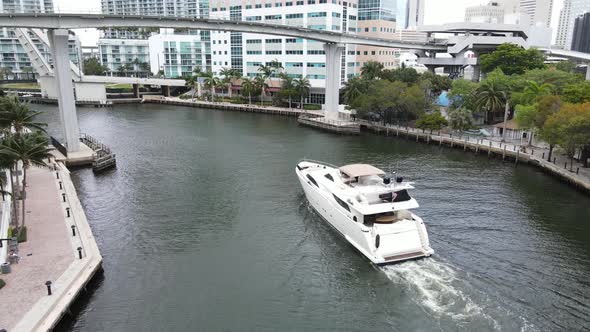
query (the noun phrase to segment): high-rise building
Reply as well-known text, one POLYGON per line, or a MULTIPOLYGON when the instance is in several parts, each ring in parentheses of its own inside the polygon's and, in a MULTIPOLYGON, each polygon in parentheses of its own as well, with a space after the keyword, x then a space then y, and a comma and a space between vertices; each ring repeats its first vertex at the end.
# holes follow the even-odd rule
POLYGON ((397 29, 415 29, 419 25, 423 25, 424 13, 424 0, 396 0, 396 25, 397 29))
POLYGON ((537 25, 541 25, 545 27, 550 27, 552 12, 553 0, 519 0, 519 11, 527 14, 531 21, 529 25, 535 26, 537 25))
MULTIPOLYGON (((117 75, 148 75, 150 71, 150 63, 157 68, 151 68, 152 73, 161 71, 167 76, 178 77, 187 72, 189 66, 198 67, 204 70, 211 70, 210 39, 209 31, 188 30, 178 31, 171 29, 144 29, 130 28, 118 29, 104 29, 98 43, 101 63, 117 75), (192 48, 198 45, 202 48, 199 59, 204 60, 198 63, 197 58, 186 59, 186 54, 176 60, 174 52, 180 48, 181 40, 183 44, 183 51, 187 51, 184 43, 190 42, 192 48), (152 62, 150 58, 149 47, 166 51, 159 56, 158 61, 152 62), (155 38, 150 45, 148 39, 159 32, 163 32, 163 37, 155 38), (176 35, 184 35, 177 39, 176 35)), ((141 15, 185 17, 208 17, 209 11, 209 0, 101 0, 103 14, 141 15)))
POLYGON ((579 16, 575 19, 573 31, 572 35, 572 39, 571 50, 586 53, 590 53, 590 12, 588 12, 579 16))
MULTIPOLYGON (((359 0, 358 19, 358 23, 357 34, 365 36, 386 39, 395 39, 395 35, 398 13, 397 8, 400 3, 406 4, 407 0, 402 1, 396 0, 359 0)), ((355 66, 358 74, 362 66, 369 61, 376 61, 382 64, 387 69, 397 66, 396 55, 399 56, 399 51, 388 48, 384 48, 365 46, 357 46, 356 51, 356 61, 355 66)))
POLYGON ((565 0, 563 7, 560 13, 555 45, 565 49, 570 49, 572 45, 572 39, 575 20, 578 16, 590 11, 590 0, 565 0))
POLYGON ((464 22, 485 23, 504 23, 505 8, 503 7, 497 2, 492 1, 485 5, 467 7, 465 11, 465 15, 464 22))
MULTIPOLYGON (((6 28, 0 28, 0 48, 2 51, 0 55, 0 67, 8 69, 12 74, 7 76, 15 78, 32 78, 34 74, 34 70, 30 61, 29 56, 20 43, 16 36, 14 29, 6 28)), ((0 13, 32 13, 36 12, 40 13, 53 11, 53 4, 52 0, 0 0, 0 13)), ((68 46, 69 50, 70 60, 76 64, 81 63, 81 47, 78 38, 71 32, 68 46)), ((48 45, 43 41, 39 39, 37 35, 29 31, 29 37, 48 63, 52 63, 51 52, 48 45)))

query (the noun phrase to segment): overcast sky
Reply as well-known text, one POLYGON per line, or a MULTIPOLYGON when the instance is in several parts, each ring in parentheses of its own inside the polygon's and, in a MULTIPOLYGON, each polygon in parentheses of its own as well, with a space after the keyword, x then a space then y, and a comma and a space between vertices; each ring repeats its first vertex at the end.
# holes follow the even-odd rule
MULTIPOLYGON (((475 5, 488 3, 488 0, 426 0, 425 15, 425 24, 436 24, 463 21, 465 7, 475 5)), ((54 0, 55 8, 67 11, 94 12, 100 11, 100 0, 54 0)), ((76 31, 80 38, 83 45, 95 45, 99 35, 95 29, 81 29, 76 31)), ((553 0, 553 13, 552 20, 553 34, 555 34, 559 12, 563 4, 563 0, 553 0)), ((216 0, 209 0, 213 2, 216 0)))

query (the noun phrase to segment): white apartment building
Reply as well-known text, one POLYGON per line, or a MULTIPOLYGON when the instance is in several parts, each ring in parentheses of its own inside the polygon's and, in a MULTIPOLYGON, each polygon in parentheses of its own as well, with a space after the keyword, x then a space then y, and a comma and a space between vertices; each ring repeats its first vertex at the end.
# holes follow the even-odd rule
MULTIPOLYGON (((530 17, 530 21, 528 25, 535 26, 540 24, 548 28, 550 27, 553 5, 553 0, 519 0, 519 11, 525 13, 530 17)), ((512 2, 515 0, 510 0, 507 2, 512 2)))
MULTIPOLYGON (((150 45, 149 38, 160 33, 166 37, 155 38, 152 44, 158 50, 176 51, 177 47, 169 42, 181 42, 186 43, 188 39, 196 40, 200 43, 208 44, 210 32, 189 30, 177 32, 181 35, 192 36, 175 38, 171 29, 148 29, 114 28, 102 30, 98 43, 101 63, 116 75, 129 76, 142 76, 149 75, 150 71, 155 74, 162 70, 166 76, 180 77, 182 72, 186 72, 186 68, 181 68, 180 64, 173 60, 174 54, 162 54, 152 62, 149 49, 150 45), (165 47, 164 39, 171 39, 165 47), (169 59, 168 64, 165 59, 169 59)), ((101 0, 103 14, 116 14, 162 16, 191 17, 207 17, 209 10, 209 2, 205 0, 101 0)), ((210 47, 206 45, 205 51, 208 51, 210 47)), ((203 56, 210 61, 210 56, 203 56)), ((209 64, 206 70, 211 68, 209 64)), ((186 59, 183 63, 187 63, 186 59)))
MULTIPOLYGON (((285 73, 293 78, 308 78, 311 85, 310 102, 323 102, 325 79, 325 58, 323 43, 304 39, 249 33, 233 33, 221 31, 211 31, 212 72, 217 73, 224 67, 239 70, 243 76, 252 77, 259 73, 259 67, 276 60, 282 64, 285 73)), ((211 3, 210 17, 224 19, 251 21, 304 27, 321 30, 356 33, 358 10, 357 1, 327 0, 265 0, 244 0, 239 3, 223 1, 211 3)), ((355 46, 347 45, 342 57, 341 82, 344 82, 355 74, 356 63, 355 59, 356 53, 355 46)))
POLYGON ((192 75, 195 68, 205 72, 210 68, 211 54, 208 42, 202 42, 200 34, 186 34, 182 35, 170 33, 163 33, 150 37, 148 41, 149 49, 149 62, 153 73, 163 72, 165 77, 176 78, 192 75))
MULTIPOLYGON (((0 28, 0 67, 8 69, 12 72, 11 78, 15 78, 30 79, 34 73, 32 66, 28 55, 16 37, 14 29, 6 28, 0 28)), ((53 5, 52 0, 0 0, 0 13, 15 12, 13 13, 49 12, 53 12, 53 5)), ((80 63, 82 58, 80 42, 73 32, 70 32, 69 49, 70 60, 76 64, 80 63)), ((52 63, 51 52, 48 46, 32 33, 28 33, 34 43, 48 63, 52 63)))
POLYGON ((572 39, 574 27, 575 19, 580 15, 590 11, 590 0, 565 0, 563 7, 560 12, 555 45, 565 49, 571 49, 572 39))

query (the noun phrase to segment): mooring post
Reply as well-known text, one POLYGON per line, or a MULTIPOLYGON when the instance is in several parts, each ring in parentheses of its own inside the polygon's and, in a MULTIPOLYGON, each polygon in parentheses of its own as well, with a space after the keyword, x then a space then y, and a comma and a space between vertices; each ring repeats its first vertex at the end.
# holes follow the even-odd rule
POLYGON ((517 165, 519 157, 519 150, 517 150, 516 154, 515 163, 515 167, 517 165))
POLYGON ((48 296, 52 295, 51 284, 53 283, 50 281, 46 281, 45 285, 47 286, 47 292, 48 294, 47 293, 48 296))
POLYGON ((466 151, 467 147, 467 140, 469 139, 465 138, 464 145, 464 151, 466 151))
POLYGON ((542 159, 546 158, 545 157, 545 152, 543 152, 542 155, 542 159))
POLYGON ((492 143, 490 140, 489 144, 488 153, 488 157, 490 157, 491 153, 492 143))
POLYGON ((76 226, 75 225, 71 225, 72 235, 72 236, 76 236, 76 229, 75 231, 76 226))
POLYGON ((78 247, 77 250, 79 255, 79 259, 82 259, 83 258, 82 251, 82 247, 78 247))
POLYGON ((504 162, 505 159, 506 151, 506 145, 504 145, 503 154, 502 158, 504 162))
POLYGON ((450 135, 450 141, 451 139, 450 146, 452 149, 453 145, 453 141, 452 132, 450 135))

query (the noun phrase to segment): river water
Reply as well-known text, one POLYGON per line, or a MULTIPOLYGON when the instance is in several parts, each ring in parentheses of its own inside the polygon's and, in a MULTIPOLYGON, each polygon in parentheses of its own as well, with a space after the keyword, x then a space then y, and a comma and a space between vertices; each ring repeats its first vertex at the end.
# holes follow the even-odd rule
MULTIPOLYGON (((298 126, 294 118, 150 105, 129 105, 106 109, 80 108, 80 129, 100 139, 117 153, 118 169, 95 176, 89 168, 73 171, 73 179, 104 258, 104 270, 76 316, 61 323, 60 330, 89 331, 274 331, 301 330, 392 331, 534 331, 590 329, 590 198, 529 166, 518 166, 446 148, 368 134, 357 137, 338 136, 298 126), (308 205, 294 173, 295 162, 304 157, 340 164, 366 162, 386 169, 393 168, 417 185, 413 194, 422 206, 416 211, 426 222, 435 255, 431 258, 378 268, 373 266, 325 224, 308 205)), ((45 119, 51 123, 50 132, 59 134, 57 108, 34 105, 35 109, 46 110, 45 119)))

